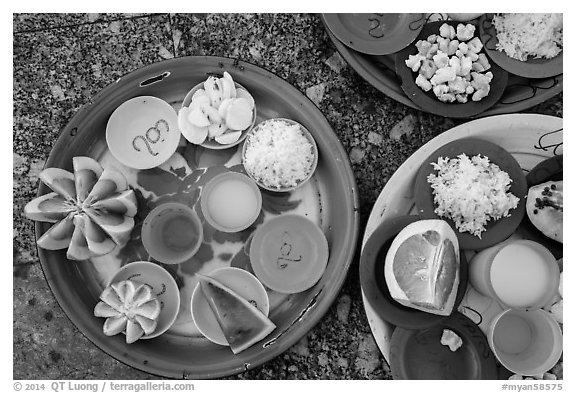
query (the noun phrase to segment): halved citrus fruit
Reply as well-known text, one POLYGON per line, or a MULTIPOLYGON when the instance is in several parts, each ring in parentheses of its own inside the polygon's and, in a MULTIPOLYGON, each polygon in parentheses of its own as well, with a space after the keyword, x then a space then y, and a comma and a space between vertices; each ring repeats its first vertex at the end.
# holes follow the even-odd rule
POLYGON ((196 274, 199 280, 201 290, 206 298, 231 349, 235 355, 250 347, 270 334, 276 327, 274 323, 269 319, 257 308, 235 292, 215 279, 204 275, 196 274))
POLYGON ((24 209, 24 215, 32 220, 56 223, 37 240, 38 247, 52 250, 68 248, 67 259, 82 260, 111 252, 115 247, 126 243, 134 226, 134 217, 137 211, 136 197, 123 174, 114 168, 103 168, 95 159, 88 157, 73 157, 74 174, 59 168, 45 168, 38 177, 53 191, 38 197, 28 203, 24 209))
POLYGON ((391 245, 386 256, 384 274, 392 298, 405 306, 440 315, 448 315, 452 314, 459 283, 459 273, 460 265, 458 239, 450 226, 443 220, 430 219, 417 221, 408 225, 396 236, 391 245))
POLYGON ((123 280, 112 284, 104 290, 100 296, 101 301, 95 306, 94 313, 95 317, 102 317, 106 318, 103 327, 104 334, 111 336, 125 331, 126 337, 126 342, 129 344, 136 341, 145 335, 152 334, 156 328, 161 309, 160 303, 148 285, 127 280, 123 280))

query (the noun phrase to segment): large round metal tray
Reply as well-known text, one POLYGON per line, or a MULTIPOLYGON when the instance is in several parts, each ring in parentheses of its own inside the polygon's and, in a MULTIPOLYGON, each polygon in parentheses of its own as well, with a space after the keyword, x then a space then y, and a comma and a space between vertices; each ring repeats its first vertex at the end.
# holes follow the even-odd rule
MULTIPOLYGON (((60 134, 45 167, 59 167, 72 171, 72 156, 89 155, 99 160, 103 166, 112 164, 122 169, 138 195, 139 211, 131 241, 120 251, 107 256, 79 262, 66 260, 65 250, 53 251, 38 249, 41 265, 48 283, 58 302, 69 318, 86 337, 105 352, 124 363, 151 374, 172 378, 196 379, 221 377, 252 369, 282 353, 304 336, 324 315, 342 286, 355 251, 359 219, 356 185, 346 153, 327 121, 315 105, 295 88, 275 75, 254 65, 228 58, 214 57, 183 57, 153 64, 130 73, 109 86, 94 97, 93 102, 80 109, 60 134), (270 318, 278 328, 265 339, 237 356, 227 347, 211 343, 195 330, 189 311, 190 298, 193 288, 193 271, 205 273, 224 265, 233 265, 249 269, 249 260, 244 246, 250 231, 228 235, 211 231, 212 247, 225 243, 237 247, 227 253, 206 252, 180 265, 163 265, 177 280, 181 294, 181 308, 175 325, 160 337, 127 345, 122 335, 107 338, 102 331, 103 319, 93 317, 93 310, 100 293, 113 273, 121 266, 132 261, 149 259, 140 242, 138 224, 150 208, 160 200, 197 201, 199 187, 215 174, 228 170, 241 171, 240 158, 241 145, 230 150, 219 151, 183 146, 178 150, 190 165, 186 172, 183 167, 172 170, 153 169, 138 171, 123 167, 109 154, 105 140, 105 131, 108 118, 117 107, 128 99, 142 95, 157 96, 178 108, 188 90, 212 73, 230 72, 238 82, 250 90, 258 106, 258 121, 273 117, 290 118, 303 124, 314 136, 319 150, 319 162, 314 176, 306 185, 291 193, 279 194, 263 194, 265 216, 259 222, 284 212, 306 215, 322 229, 328 241, 330 253, 325 273, 314 287, 302 293, 285 295, 270 292, 270 318)), ((49 228, 50 224, 36 223, 37 239, 49 228)), ((37 194, 44 194, 50 190, 42 184, 37 194)))
MULTIPOLYGON (((526 174, 541 162, 549 158, 563 154, 563 120, 557 117, 535 114, 509 114, 483 118, 468 122, 453 128, 432 139, 413 154, 400 166, 384 187, 375 203, 368 220, 361 245, 364 247, 370 236, 382 222, 390 218, 417 213, 414 198, 414 181, 417 173, 423 163, 434 151, 448 143, 459 139, 472 137, 486 140, 502 147, 512 154, 526 174)), ((363 292, 363 303, 373 335, 385 359, 389 362, 391 339, 395 326, 380 318, 375 310, 381 305, 370 302, 363 292)), ((491 311, 482 302, 489 298, 476 296, 470 286, 458 309, 463 314, 472 319, 485 334, 491 316, 483 314, 491 311)), ((467 260, 471 260, 477 251, 466 251, 467 260)), ((513 236, 523 237, 522 232, 518 231, 513 236)))
MULTIPOLYGON (((426 110, 420 107, 407 97, 401 87, 401 80, 395 72, 395 54, 383 55, 369 55, 358 52, 343 44, 327 27, 326 32, 340 54, 352 68, 367 82, 386 95, 411 108, 426 112, 426 110)), ((502 96, 495 105, 483 112, 470 118, 475 118, 522 111, 541 103, 563 91, 563 74, 541 79, 526 78, 510 73, 507 86, 502 96)), ((325 27, 326 26, 323 16, 319 15, 325 27)))

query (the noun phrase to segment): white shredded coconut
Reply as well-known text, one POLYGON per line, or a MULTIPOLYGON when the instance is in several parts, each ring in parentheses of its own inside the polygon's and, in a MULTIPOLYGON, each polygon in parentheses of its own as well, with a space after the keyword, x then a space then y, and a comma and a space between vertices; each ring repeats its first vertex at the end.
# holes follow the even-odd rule
POLYGON ((456 333, 449 329, 443 329, 443 334, 442 334, 440 343, 443 345, 448 346, 452 352, 456 351, 462 346, 463 342, 463 341, 460 336, 459 337, 456 333))
POLYGON ((435 212, 438 216, 452 219, 460 232, 469 232, 480 238, 489 220, 496 220, 510 215, 509 211, 517 207, 520 198, 508 192, 512 181, 508 173, 501 170, 496 164, 490 163, 488 157, 479 155, 470 158, 464 153, 455 158, 439 157, 437 163, 431 163, 438 174, 430 174, 427 179, 433 189, 434 201, 436 205, 435 212))
POLYGON ((300 182, 306 179, 311 172, 314 160, 314 149, 312 144, 303 133, 299 125, 290 123, 279 119, 272 119, 260 124, 248 138, 246 142, 246 148, 244 158, 244 166, 247 172, 267 187, 277 189, 296 187, 300 182))
POLYGON ((563 18, 561 14, 517 13, 495 15, 493 19, 493 23, 497 33, 498 42, 496 46, 497 49, 504 52, 509 56, 520 61, 526 61, 530 55, 536 58, 551 58, 556 56, 562 51, 563 45, 563 18))

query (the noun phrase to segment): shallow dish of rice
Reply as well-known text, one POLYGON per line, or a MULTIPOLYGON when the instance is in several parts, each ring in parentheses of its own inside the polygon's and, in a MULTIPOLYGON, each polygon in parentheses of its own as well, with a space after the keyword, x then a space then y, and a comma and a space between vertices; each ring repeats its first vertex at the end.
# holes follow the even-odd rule
POLYGON ((493 23, 497 33, 498 44, 497 49, 504 52, 509 56, 520 61, 526 61, 529 57, 550 59, 556 56, 562 51, 563 45, 563 21, 562 14, 523 13, 509 13, 507 14, 496 14, 493 18, 493 23))
POLYGON ((468 232, 481 239, 488 221, 510 216, 510 210, 517 207, 520 198, 508 192, 511 184, 510 176, 489 160, 486 156, 478 155, 470 157, 463 153, 454 158, 439 157, 437 163, 432 163, 435 173, 428 175, 427 180, 433 189, 434 199, 436 206, 435 211, 440 217, 452 219, 459 232, 468 232))
POLYGON ((501 147, 491 142, 474 138, 464 138, 447 144, 432 153, 420 168, 415 179, 414 195, 417 212, 426 218, 440 218, 446 220, 455 231, 462 249, 481 249, 496 244, 510 236, 520 224, 525 213, 525 197, 527 193, 527 183, 521 167, 511 154, 501 147))
POLYGON ((487 54, 492 61, 510 73, 527 78, 546 78, 563 74, 563 14, 557 14, 518 13, 510 14, 495 14, 489 13, 482 16, 479 21, 480 37, 487 54))
POLYGON ((256 125, 249 133, 244 144, 242 154, 242 163, 248 175, 254 179, 259 186, 269 191, 284 192, 292 191, 310 179, 316 168, 318 161, 318 151, 316 143, 309 131, 299 123, 289 119, 276 118, 266 120, 256 125))

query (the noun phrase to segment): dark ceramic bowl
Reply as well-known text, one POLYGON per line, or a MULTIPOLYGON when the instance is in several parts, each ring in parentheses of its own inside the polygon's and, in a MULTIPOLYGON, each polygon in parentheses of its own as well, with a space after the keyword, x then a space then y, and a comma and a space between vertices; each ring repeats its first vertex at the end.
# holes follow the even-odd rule
MULTIPOLYGON (((403 50, 397 53, 395 57, 395 67, 397 75, 401 78, 402 82, 401 87, 408 97, 418 106, 424 110, 431 113, 447 117, 460 118, 469 118, 480 114, 486 111, 496 104, 502 96, 507 85, 508 77, 508 73, 495 63, 491 62, 491 67, 487 72, 492 72, 493 78, 490 83, 490 90, 487 96, 478 101, 473 101, 470 95, 467 103, 460 103, 456 102, 448 103, 440 101, 431 90, 426 92, 416 85, 415 79, 419 75, 406 66, 405 61, 412 55, 417 54, 418 50, 414 42, 403 50)), ((456 26, 463 22, 448 21, 428 22, 423 28, 415 41, 426 40, 431 34, 439 34, 440 26, 446 23, 452 26, 456 29, 456 26)), ((479 35, 476 28, 475 36, 479 35)))
POLYGON ((498 378, 497 362, 482 331, 469 318, 458 312, 437 325, 426 329, 410 329, 396 328, 392 335, 390 355, 390 365, 392 373, 394 379, 409 380, 476 380, 483 379, 494 380, 498 378), (449 329, 462 339, 462 345, 456 351, 452 351, 440 342, 444 329, 449 329))
MULTIPOLYGON (((365 296, 381 319, 394 325, 409 329, 422 329, 438 325, 449 317, 445 316, 429 313, 402 305, 393 299, 388 289, 384 274, 384 263, 388 250, 397 234, 408 225, 424 218, 416 215, 407 215, 389 219, 381 223, 374 231, 366 243, 363 249, 360 262, 360 280, 365 296)), ((453 314, 462 300, 466 291, 468 280, 468 264, 464 253, 460 251, 460 280, 453 310, 453 314)))
POLYGON ((525 214, 525 200, 527 189, 525 175, 515 158, 505 149, 494 143, 475 138, 463 138, 448 143, 435 151, 425 160, 416 176, 414 189, 415 201, 418 213, 427 218, 440 218, 434 211, 436 207, 432 188, 426 177, 436 172, 430 163, 436 163, 439 157, 454 158, 463 153, 470 157, 478 155, 487 156, 490 162, 495 164, 503 171, 508 173, 512 181, 509 191, 520 199, 516 208, 510 210, 510 216, 495 220, 488 221, 486 229, 479 238, 468 232, 459 232, 455 225, 454 221, 448 218, 444 218, 455 231, 459 241, 460 248, 476 250, 492 246, 508 238, 517 229, 525 214))

